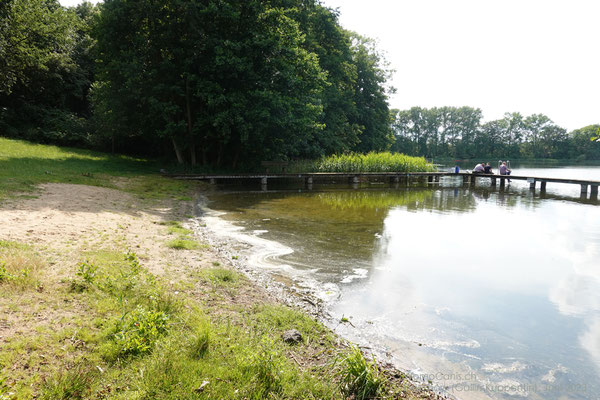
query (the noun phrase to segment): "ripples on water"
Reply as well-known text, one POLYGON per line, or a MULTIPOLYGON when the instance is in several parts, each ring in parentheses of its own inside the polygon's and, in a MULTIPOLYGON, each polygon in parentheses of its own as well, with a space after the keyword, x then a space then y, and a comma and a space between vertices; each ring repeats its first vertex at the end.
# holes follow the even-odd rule
MULTIPOLYGON (((598 399, 600 390, 600 206, 597 201, 578 201, 579 186, 550 185, 544 196, 529 191, 524 183, 515 182, 504 191, 484 187, 466 188, 451 177, 435 188, 363 188, 357 191, 327 185, 313 190, 238 191, 228 186, 211 193, 209 207, 224 214, 210 217, 206 224, 217 233, 248 244, 247 259, 254 268, 269 268, 289 275, 300 286, 312 288, 328 303, 334 327, 343 315, 353 323, 336 327, 338 331, 355 340, 384 347, 402 367, 422 375, 460 398, 598 399)), ((569 171, 577 177, 600 180, 600 167, 569 171)), ((559 177, 570 172, 529 169, 518 174, 559 177)))

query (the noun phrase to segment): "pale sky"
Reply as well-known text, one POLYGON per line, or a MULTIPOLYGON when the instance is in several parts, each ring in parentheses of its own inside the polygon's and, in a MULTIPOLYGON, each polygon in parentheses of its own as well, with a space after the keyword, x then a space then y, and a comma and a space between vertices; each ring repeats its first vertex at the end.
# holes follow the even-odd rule
POLYGON ((407 109, 413 106, 469 106, 481 108, 487 120, 499 118, 506 112, 518 111, 524 114, 542 113, 569 130, 600 122, 600 0, 368 0, 322 0, 327 7, 339 8, 341 24, 345 27, 378 40, 379 46, 395 71, 392 83, 398 91, 389 101, 392 108, 407 109))
MULTIPOLYGON (((413 106, 431 107, 440 106, 469 106, 481 108, 487 120, 499 118, 506 112, 518 111, 524 114, 544 113, 560 125, 570 130, 600 122, 600 0, 329 0, 322 0, 323 5, 340 10, 340 23, 346 28, 377 40, 378 46, 395 71, 392 83, 398 92, 389 99, 391 108, 407 109, 413 106)), ((60 0, 63 5, 78 4, 79 0, 60 0)))

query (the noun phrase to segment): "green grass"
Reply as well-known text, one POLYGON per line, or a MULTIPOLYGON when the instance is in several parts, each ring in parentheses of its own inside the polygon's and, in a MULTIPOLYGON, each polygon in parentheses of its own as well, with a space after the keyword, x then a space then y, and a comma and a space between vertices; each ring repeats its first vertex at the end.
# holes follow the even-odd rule
POLYGON ((92 393, 92 386, 98 371, 93 370, 90 366, 77 365, 73 368, 58 373, 53 376, 45 383, 44 388, 40 397, 41 400, 81 400, 88 399, 92 393))
POLYGON ((240 278, 237 272, 220 266, 219 262, 213 263, 213 267, 204 269, 200 271, 200 276, 206 280, 216 285, 234 285, 238 282, 240 278))
POLYGON ((189 229, 183 227, 180 222, 176 221, 169 221, 168 226, 169 224, 168 232, 169 234, 182 235, 189 235, 193 233, 193 231, 189 229))
POLYGON ((190 183, 162 178, 158 173, 161 167, 157 162, 153 161, 65 147, 38 144, 0 137, 0 200, 17 195, 30 197, 35 191, 37 185, 45 183, 60 183, 83 184, 122 189, 143 198, 151 199, 169 197, 189 198, 190 183), (127 182, 119 183, 116 178, 128 178, 127 182))
POLYGON ((360 350, 357 346, 353 346, 342 362, 342 368, 343 380, 346 385, 346 390, 349 395, 358 400, 370 399, 379 397, 385 384, 385 380, 381 375, 375 361, 367 361, 362 354, 360 350))
POLYGON ((176 239, 171 240, 166 243, 167 247, 178 250, 195 250, 205 248, 208 246, 201 244, 194 240, 186 237, 181 237, 176 239))
MULTIPOLYGON (((331 365, 305 370, 301 368, 289 358, 290 346, 283 342, 280 333, 293 327, 301 331, 306 339, 304 343, 293 347, 293 352, 306 351, 308 343, 324 340, 333 344, 332 336, 324 326, 300 312, 283 306, 264 305, 251 308, 242 320, 209 316, 208 311, 181 297, 172 297, 159 280, 148 272, 133 253, 123 254, 111 251, 96 251, 85 254, 86 259, 74 270, 72 279, 88 285, 88 289, 75 295, 91 306, 89 318, 94 318, 95 328, 61 333, 59 342, 71 337, 85 339, 88 352, 74 364, 59 368, 41 383, 38 396, 42 399, 79 399, 94 398, 117 399, 162 399, 166 400, 208 398, 247 399, 262 399, 266 398, 341 399, 343 394, 331 365), (93 276, 80 273, 83 264, 86 270, 93 270, 93 276)), ((219 268, 210 274, 219 280, 230 281, 235 275, 219 268)))
POLYGON ((8 241, 0 240, 0 290, 4 291, 13 290, 18 290, 20 291, 37 288, 39 284, 39 275, 46 265, 45 261, 29 246, 14 242, 8 241))
POLYGON ((423 157, 413 157, 398 153, 382 152, 378 153, 372 152, 367 154, 352 154, 334 155, 326 157, 313 161, 303 161, 294 163, 290 167, 290 172, 403 172, 427 172, 435 170, 434 166, 426 161, 423 157))

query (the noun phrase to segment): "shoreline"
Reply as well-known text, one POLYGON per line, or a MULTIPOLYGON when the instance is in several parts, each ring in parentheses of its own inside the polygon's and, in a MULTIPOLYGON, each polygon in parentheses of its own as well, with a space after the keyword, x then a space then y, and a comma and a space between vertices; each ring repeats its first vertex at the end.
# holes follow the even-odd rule
MULTIPOLYGON (((219 212, 208 207, 208 201, 205 195, 201 193, 194 201, 195 218, 190 220, 194 232, 204 241, 210 244, 212 249, 237 270, 244 274, 250 281, 264 289, 278 301, 303 312, 322 323, 333 333, 348 345, 357 345, 368 357, 373 355, 380 367, 392 376, 402 376, 415 387, 433 392, 436 399, 455 400, 460 400, 460 398, 448 393, 442 388, 436 386, 410 371, 402 369, 395 364, 397 356, 392 355, 382 345, 367 341, 362 344, 357 344, 351 339, 336 331, 336 328, 344 323, 337 320, 329 312, 327 308, 327 302, 317 296, 315 288, 308 288, 304 291, 293 284, 294 278, 288 277, 287 281, 276 279, 269 270, 251 266, 246 256, 239 256, 239 253, 230 250, 233 245, 242 243, 240 236, 251 237, 259 237, 249 232, 245 232, 245 228, 236 225, 222 220, 224 224, 234 228, 236 232, 241 232, 237 239, 226 233, 218 234, 207 227, 207 217, 218 218, 224 213, 219 212)), ((243 251, 253 254, 252 244, 244 243, 248 248, 243 251)))
MULTIPOLYGON (((341 355, 347 353, 352 346, 332 330, 318 322, 321 309, 318 301, 309 299, 303 293, 290 294, 283 283, 257 277, 226 247, 213 243, 208 231, 188 237, 187 224, 202 232, 201 221, 192 214, 199 204, 191 198, 169 195, 161 199, 143 199, 119 189, 59 183, 41 185, 35 196, 0 203, 0 251, 37 260, 40 265, 21 286, 9 283, 7 289, 11 295, 0 297, 0 399, 60 398, 57 391, 74 379, 84 379, 86 398, 112 398, 107 390, 128 393, 130 386, 141 385, 148 391, 168 390, 164 383, 150 383, 138 372, 164 365, 163 357, 175 357, 181 350, 193 346, 194 330, 210 325, 213 351, 208 355, 216 358, 207 365, 233 363, 227 372, 205 370, 206 391, 220 398, 241 398, 257 390, 276 390, 255 380, 258 375, 248 381, 242 375, 226 378, 238 368, 255 368, 254 362, 229 360, 219 353, 227 349, 227 333, 231 324, 242 330, 233 336, 236 341, 250 342, 238 349, 244 354, 263 348, 283 366, 280 385, 290 385, 296 378, 289 381, 283 376, 302 376, 314 383, 287 390, 300 391, 322 397, 339 398, 346 390, 340 380, 343 375, 341 355), (135 296, 141 295, 156 284, 161 296, 171 297, 187 309, 196 310, 192 319, 207 320, 195 328, 188 321, 187 313, 172 315, 175 320, 183 319, 156 341, 156 349, 144 357, 122 358, 117 364, 106 351, 115 347, 113 335, 107 329, 133 312, 132 306, 139 301, 133 297, 124 304, 105 290, 113 274, 122 275, 115 267, 128 268, 122 257, 132 251, 150 285, 135 296), (293 347, 280 342, 282 331, 289 328, 301 329, 305 341, 293 347), (172 246, 173 241, 196 244, 197 250, 180 250, 172 246), (225 383, 232 379, 239 381, 240 394, 225 383), (22 347, 29 349, 25 359, 22 355, 22 347), (48 333, 39 346, 42 331, 48 333), (247 332, 257 332, 246 338, 247 332)), ((386 382, 387 398, 446 398, 383 362, 378 362, 377 375, 386 382)), ((200 384, 195 374, 179 382, 180 391, 200 384)), ((186 358, 185 370, 202 367, 205 361, 186 358)), ((190 184, 190 195, 202 194, 203 187, 190 184)), ((186 375, 183 370, 172 377, 176 382, 186 375)), ((131 183, 119 180, 120 188, 131 183)), ((182 398, 180 394, 170 394, 171 398, 182 398)))

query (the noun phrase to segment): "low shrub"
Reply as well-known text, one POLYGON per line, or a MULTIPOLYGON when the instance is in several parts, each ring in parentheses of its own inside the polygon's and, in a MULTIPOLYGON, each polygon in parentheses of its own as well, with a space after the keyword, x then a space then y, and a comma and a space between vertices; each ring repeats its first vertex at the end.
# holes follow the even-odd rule
POLYGON ((157 340, 169 330, 169 316, 165 313, 161 311, 149 310, 142 306, 139 306, 131 312, 124 315, 116 322, 115 331, 113 335, 114 340, 118 347, 118 352, 122 355, 136 355, 148 352, 152 349, 157 340))

